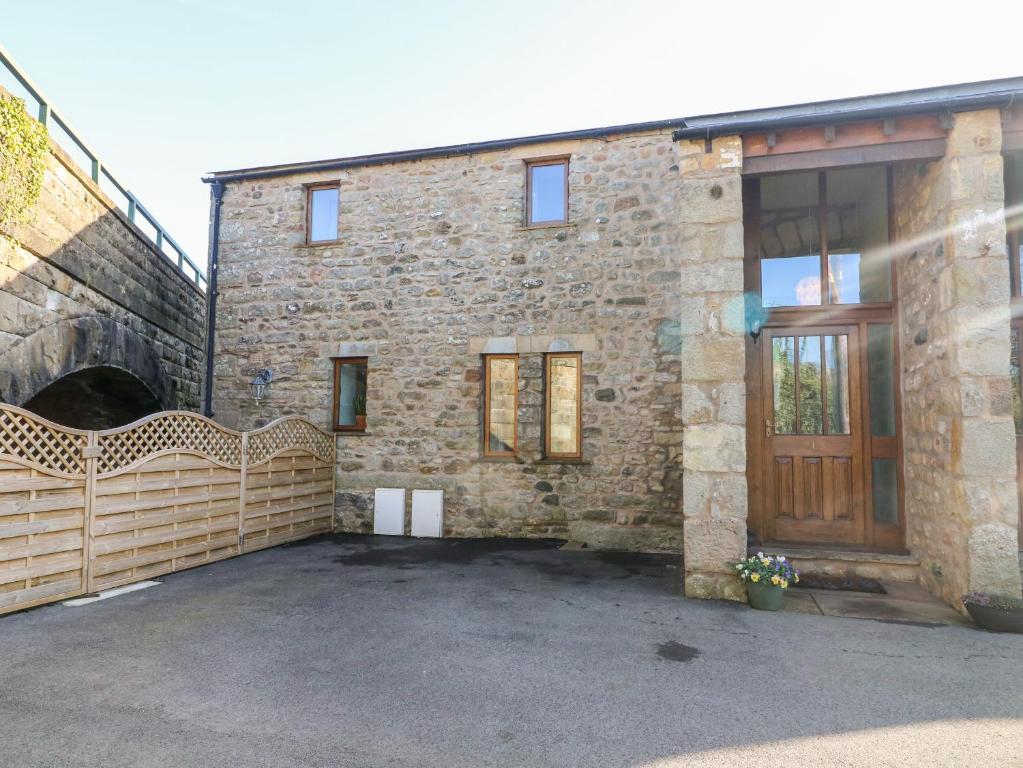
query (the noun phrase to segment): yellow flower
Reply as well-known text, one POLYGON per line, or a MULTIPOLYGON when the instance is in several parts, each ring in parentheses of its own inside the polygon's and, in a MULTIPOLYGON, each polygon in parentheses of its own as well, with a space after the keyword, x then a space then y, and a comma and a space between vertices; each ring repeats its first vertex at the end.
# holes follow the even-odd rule
POLYGON ((750 578, 752 582, 759 582, 761 576, 757 573, 753 573, 750 578))
POLYGON ((780 585, 783 589, 787 589, 789 585, 789 581, 782 579, 780 585))
POLYGON ((771 580, 772 584, 777 585, 781 582, 779 576, 775 575, 771 577, 771 580))

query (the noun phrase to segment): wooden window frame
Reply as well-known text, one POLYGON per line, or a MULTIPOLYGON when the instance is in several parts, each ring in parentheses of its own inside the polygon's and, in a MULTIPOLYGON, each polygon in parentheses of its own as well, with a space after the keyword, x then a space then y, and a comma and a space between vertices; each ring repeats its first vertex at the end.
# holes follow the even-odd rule
POLYGON ((582 366, 582 352, 558 352, 544 354, 544 458, 548 460, 581 460, 583 455, 582 420, 582 407, 583 403, 582 390, 583 381, 582 366), (560 453, 551 450, 551 414, 552 410, 551 385, 551 364, 557 358, 575 358, 577 362, 576 367, 577 376, 576 419, 576 426, 577 446, 576 451, 560 453))
POLYGON ((340 236, 340 182, 335 180, 330 182, 319 182, 305 185, 306 190, 305 245, 320 245, 339 242, 340 236), (316 191, 326 190, 327 189, 338 189, 337 234, 333 239, 312 240, 312 224, 313 196, 316 191))
POLYGON ((519 397, 518 386, 519 356, 515 354, 483 354, 483 418, 482 453, 485 458, 513 458, 517 455, 518 439, 518 417, 519 397), (490 449, 490 437, 491 391, 490 382, 491 374, 490 363, 494 360, 511 360, 514 365, 515 395, 513 441, 511 451, 494 451, 490 449))
POLYGON ((570 156, 557 156, 525 160, 525 209, 526 213, 525 220, 525 227, 542 227, 564 225, 569 223, 569 182, 570 156), (564 184, 563 188, 564 214, 563 219, 534 222, 532 212, 532 172, 534 168, 557 165, 564 165, 564 184))
POLYGON ((339 424, 340 369, 343 364, 361 364, 366 366, 367 391, 368 395, 369 371, 368 357, 337 357, 331 358, 333 365, 333 379, 332 426, 333 432, 362 434, 366 432, 366 427, 360 427, 356 425, 347 425, 339 424))

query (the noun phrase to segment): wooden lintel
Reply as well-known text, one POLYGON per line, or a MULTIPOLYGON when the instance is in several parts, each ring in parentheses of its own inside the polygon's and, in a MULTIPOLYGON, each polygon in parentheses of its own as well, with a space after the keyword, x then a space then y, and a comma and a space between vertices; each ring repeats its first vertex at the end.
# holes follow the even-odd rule
POLYGON ((880 119, 850 123, 838 123, 823 127, 819 125, 787 129, 779 132, 771 131, 743 135, 743 155, 748 158, 854 147, 868 147, 872 145, 944 139, 948 133, 939 114, 900 117, 897 121, 880 119))
POLYGON ((822 169, 846 166, 878 164, 911 160, 927 160, 941 158, 945 153, 946 140, 942 138, 903 142, 894 142, 855 147, 838 147, 791 153, 743 157, 743 175, 756 175, 788 171, 822 169))

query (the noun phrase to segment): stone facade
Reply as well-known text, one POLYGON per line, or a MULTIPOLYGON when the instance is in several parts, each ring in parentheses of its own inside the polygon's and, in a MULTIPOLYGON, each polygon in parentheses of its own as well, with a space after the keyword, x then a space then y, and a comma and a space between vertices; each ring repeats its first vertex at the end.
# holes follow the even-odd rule
MULTIPOLYGON (((745 592, 731 570, 747 545, 746 310, 742 194, 743 140, 736 136, 674 141, 668 131, 643 129, 596 138, 575 138, 422 159, 376 162, 336 171, 306 171, 227 181, 222 210, 213 410, 220 421, 245 430, 286 414, 301 414, 328 427, 332 410, 332 357, 369 357, 367 433, 338 435, 337 521, 341 530, 370 531, 375 487, 444 489, 447 536, 558 536, 612 548, 684 550, 687 595, 741 600, 745 592), (583 461, 543 460, 543 354, 554 350, 583 353, 583 461), (482 354, 518 354, 518 451, 514 460, 482 457, 482 354), (569 225, 523 227, 525 160, 570 155, 569 225), (335 243, 305 245, 306 185, 329 181, 340 183, 340 237, 335 243), (250 397, 247 383, 263 367, 273 371, 272 395, 258 404, 250 397)), ((825 573, 922 580, 952 604, 968 589, 1019 591, 1014 453, 1009 376, 1008 292, 998 112, 958 113, 939 161, 895 163, 893 174, 908 554, 856 555, 803 550, 799 561, 825 573)))
POLYGON ((681 368, 679 351, 680 271, 678 153, 668 130, 522 147, 483 154, 374 166, 333 174, 295 176, 229 184, 223 198, 214 391, 215 417, 231 426, 250 427, 287 413, 303 414, 326 426, 331 420, 332 357, 356 350, 369 356, 368 433, 338 436, 338 520, 343 530, 370 531, 374 487, 436 488, 445 490, 446 532, 461 536, 560 536, 604 546, 678 551, 681 547, 681 368), (583 462, 545 462, 542 457, 542 354, 550 348, 583 352, 583 462), (481 456, 481 354, 490 338, 519 355, 518 460, 484 460, 481 456), (571 154, 568 226, 524 228, 524 158, 571 154), (329 245, 304 246, 305 183, 340 178, 340 242, 329 245), (248 396, 247 382, 259 366, 274 371, 272 395, 258 407, 248 396))
POLYGON ((199 407, 205 326, 205 296, 169 263, 101 190, 51 140, 42 192, 29 224, 17 227, 12 238, 0 237, 0 400, 20 405, 62 376, 93 366, 105 365, 123 368, 145 382, 163 408, 193 409, 199 407))
POLYGON ((896 167, 894 188, 898 247, 897 260, 901 315, 902 400, 908 548, 921 561, 921 575, 927 586, 954 604, 962 594, 972 590, 1019 593, 1020 581, 1017 540, 1018 512, 1014 432, 1009 371, 1009 277, 1004 219, 1000 116, 997 110, 956 114, 944 160, 896 167))

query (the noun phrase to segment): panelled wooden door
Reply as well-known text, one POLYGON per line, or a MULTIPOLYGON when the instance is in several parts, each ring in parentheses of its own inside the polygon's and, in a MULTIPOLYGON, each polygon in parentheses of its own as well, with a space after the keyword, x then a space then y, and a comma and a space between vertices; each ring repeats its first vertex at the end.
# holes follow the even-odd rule
POLYGON ((765 539, 777 541, 862 545, 865 541, 865 486, 859 328, 855 325, 765 328, 761 342, 763 373, 763 471, 765 539))

